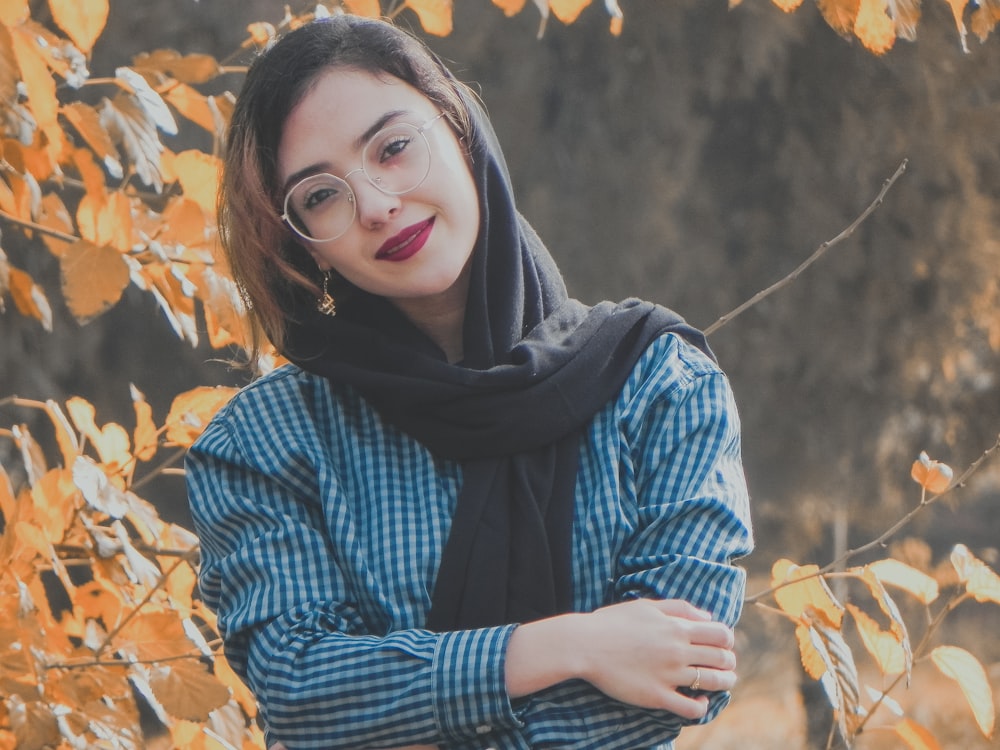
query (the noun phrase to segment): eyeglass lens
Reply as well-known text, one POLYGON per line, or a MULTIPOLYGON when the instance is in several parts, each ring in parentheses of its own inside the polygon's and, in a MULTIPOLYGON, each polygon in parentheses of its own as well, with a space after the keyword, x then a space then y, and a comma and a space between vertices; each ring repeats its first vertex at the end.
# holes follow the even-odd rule
MULTIPOLYGON (((430 166, 430 149, 422 128, 406 123, 398 123, 379 131, 367 143, 362 153, 362 171, 369 181, 381 192, 392 195, 400 195, 416 189, 427 176, 430 166)), ((324 173, 311 176, 296 184, 288 193, 285 200, 285 217, 295 231, 307 239, 323 241, 337 238, 347 231, 354 219, 356 210, 354 194, 345 179, 324 173)))

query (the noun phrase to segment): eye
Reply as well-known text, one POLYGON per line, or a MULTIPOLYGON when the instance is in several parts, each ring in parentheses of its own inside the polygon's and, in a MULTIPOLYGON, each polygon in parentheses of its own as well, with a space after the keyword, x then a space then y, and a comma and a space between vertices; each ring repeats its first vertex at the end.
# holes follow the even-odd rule
POLYGON ((325 186, 310 191, 303 202, 302 207, 306 210, 311 210, 325 201, 330 201, 335 200, 338 195, 339 191, 335 188, 329 186, 325 186))
POLYGON ((396 133, 388 137, 380 146, 378 153, 378 159, 379 163, 384 163, 396 158, 400 157, 412 142, 412 136, 405 134, 396 133))

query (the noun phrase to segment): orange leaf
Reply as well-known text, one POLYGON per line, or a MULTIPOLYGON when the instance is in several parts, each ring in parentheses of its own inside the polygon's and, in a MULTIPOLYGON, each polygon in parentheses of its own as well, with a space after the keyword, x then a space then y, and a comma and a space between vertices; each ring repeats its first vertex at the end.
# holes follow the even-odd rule
POLYGON ((28 274, 14 267, 9 267, 8 271, 9 287, 11 295, 18 310, 21 314, 39 320, 46 331, 52 332, 52 315, 48 300, 44 292, 33 280, 28 274))
POLYGON ((224 685, 202 665, 196 662, 175 662, 172 666, 158 665, 151 670, 149 683, 157 699, 171 716, 192 721, 207 722, 210 712, 226 704, 230 697, 228 688, 224 685))
POLYGON ((60 259, 63 292, 67 305, 72 313, 81 324, 87 323, 117 303, 129 282, 129 269, 121 254, 112 247, 100 246, 82 240, 71 245, 60 259))
POLYGON ((111 247, 121 253, 127 253, 131 248, 132 242, 133 226, 130 200, 124 191, 111 191, 100 197, 90 192, 82 198, 77 210, 77 221, 82 239, 94 245, 111 247))
POLYGON ((881 630, 878 624, 864 612, 851 603, 846 606, 853 616, 863 643, 884 675, 900 674, 907 670, 908 661, 900 640, 895 633, 881 630))
POLYGON ((246 26, 249 33, 253 44, 259 47, 264 47, 275 39, 277 32, 272 24, 264 22, 257 22, 246 26))
POLYGON ((891 16, 893 20, 897 37, 913 42, 916 38, 916 29, 921 17, 920 0, 894 0, 889 5, 891 16))
POLYGON ((200 84, 208 82, 220 74, 222 70, 217 60, 212 56, 205 54, 196 54, 182 55, 173 49, 159 49, 149 53, 141 53, 134 58, 133 65, 135 69, 143 71, 150 70, 163 73, 179 81, 189 84, 200 84))
POLYGON ((438 36, 448 36, 454 27, 452 18, 453 6, 452 0, 406 0, 405 5, 416 13, 424 30, 430 34, 438 36))
POLYGON ((202 151, 192 149, 179 153, 173 158, 172 167, 177 176, 184 191, 184 195, 198 204, 208 214, 213 214, 215 210, 221 162, 218 158, 202 151))
POLYGON ((911 467, 911 478, 931 493, 938 494, 942 493, 950 487, 953 476, 953 471, 949 466, 935 460, 930 459, 926 452, 921 452, 918 458, 911 467))
POLYGON ((73 598, 73 606, 84 619, 100 619, 108 630, 115 628, 119 623, 123 608, 122 595, 106 584, 99 581, 90 581, 77 588, 73 598))
POLYGON ((936 600, 939 594, 938 582, 933 578, 911 566, 897 560, 888 558, 870 564, 866 567, 883 583, 903 589, 920 600, 923 604, 929 604, 936 600))
POLYGON ((590 5, 592 0, 549 0, 549 5, 553 14, 558 19, 563 23, 568 25, 576 21, 583 9, 590 5))
POLYGON ((104 200, 107 194, 105 176, 103 171, 95 162, 93 152, 80 148, 73 151, 71 159, 72 163, 77 169, 84 184, 85 193, 94 201, 98 202, 104 200))
POLYGON ((893 47, 896 37, 896 30, 893 22, 886 12, 885 0, 860 0, 859 10, 855 22, 854 33, 860 39, 864 46, 877 55, 881 55, 893 47))
POLYGON ((494 5, 498 6, 502 10, 507 17, 512 17, 521 11, 525 4, 526 0, 493 0, 494 5))
POLYGON ((61 112, 103 163, 109 174, 116 179, 122 179, 123 171, 117 150, 109 134, 101 122, 97 110, 84 102, 72 102, 62 107, 61 112))
MULTIPOLYGON (((59 195, 53 192, 45 195, 42 200, 41 212, 36 221, 41 225, 70 236, 74 234, 74 227, 69 212, 59 195)), ((50 252, 57 257, 61 256, 69 246, 69 242, 45 233, 43 239, 50 252)))
POLYGON ((182 622, 178 614, 173 612, 144 612, 131 619, 120 633, 121 640, 116 642, 116 646, 132 656, 144 661, 157 661, 192 654, 194 646, 185 633, 182 622))
POLYGON ((911 750, 941 750, 940 746, 934 736, 925 727, 910 719, 904 718, 892 727, 900 738, 903 739, 911 750))
POLYGON ((990 567, 973 555, 965 545, 959 544, 953 548, 951 555, 951 561, 957 572, 961 581, 966 584, 966 590, 980 602, 991 601, 1000 604, 1000 577, 990 567))
POLYGON ((48 4, 55 22, 84 53, 89 53, 105 27, 109 11, 109 0, 48 0, 48 4))
POLYGON ((860 0, 818 0, 817 4, 821 13, 828 24, 842 36, 852 33, 860 5, 860 0))
POLYGON ((13 27, 30 16, 30 12, 28 0, 0 0, 0 23, 8 27, 13 27))
POLYGON ((158 432, 152 417, 152 409, 142 393, 132 384, 131 389, 133 404, 136 417, 136 426, 133 439, 135 457, 141 461, 149 461, 157 452, 158 432))
POLYGON ((774 4, 787 13, 793 12, 795 10, 802 4, 802 0, 773 0, 774 4))
POLYGON ((58 104, 56 96, 56 83, 50 71, 45 57, 39 48, 36 39, 25 26, 18 26, 10 30, 15 55, 28 96, 28 104, 39 128, 43 129, 57 124, 58 104))
POLYGON ((165 92, 164 97, 167 102, 173 106, 186 118, 211 133, 216 132, 217 128, 216 118, 206 96, 184 83, 178 83, 165 92))
POLYGON ((935 664, 943 674, 957 681, 973 712, 976 721, 983 735, 988 738, 992 736, 995 723, 995 712, 990 684, 982 664, 969 651, 953 646, 939 646, 932 651, 931 657, 935 664))
POLYGON ((373 18, 377 18, 381 16, 381 12, 379 0, 345 0, 345 5, 347 9, 351 14, 373 18))
POLYGON ((119 425, 112 422, 107 424, 102 428, 98 428, 95 421, 96 412, 92 404, 80 397, 72 397, 66 401, 67 410, 75 426, 95 447, 103 463, 109 466, 123 466, 130 460, 128 433, 119 425))
POLYGON ((231 690, 234 699, 251 718, 257 714, 257 705, 253 694, 241 679, 232 669, 228 661, 221 652, 215 655, 213 667, 216 677, 231 690))
POLYGON ((977 8, 972 12, 970 22, 971 30, 976 34, 980 41, 984 41, 1000 21, 1000 4, 993 0, 982 0, 977 8))
POLYGON ((772 586, 782 586, 773 593, 781 609, 792 616, 799 617, 811 609, 824 618, 826 622, 834 627, 840 628, 843 616, 843 608, 835 598, 823 579, 817 575, 819 569, 816 565, 799 566, 786 559, 779 559, 772 567, 772 586))
POLYGON ((236 393, 238 389, 227 387, 199 387, 179 394, 174 400, 166 420, 168 441, 180 446, 189 447, 203 431, 211 419, 236 393))

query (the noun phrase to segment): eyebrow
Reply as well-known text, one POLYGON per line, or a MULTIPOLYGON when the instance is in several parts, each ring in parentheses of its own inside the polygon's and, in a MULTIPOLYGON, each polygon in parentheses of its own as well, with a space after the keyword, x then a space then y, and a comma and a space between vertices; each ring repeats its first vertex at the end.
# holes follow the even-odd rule
MULTIPOLYGON (((382 115, 367 128, 352 144, 354 151, 361 151, 371 138, 391 122, 405 115, 410 114, 409 110, 392 110, 382 115)), ((287 178, 282 189, 282 194, 286 194, 295 184, 307 177, 328 171, 329 163, 324 161, 315 163, 296 171, 287 178)))

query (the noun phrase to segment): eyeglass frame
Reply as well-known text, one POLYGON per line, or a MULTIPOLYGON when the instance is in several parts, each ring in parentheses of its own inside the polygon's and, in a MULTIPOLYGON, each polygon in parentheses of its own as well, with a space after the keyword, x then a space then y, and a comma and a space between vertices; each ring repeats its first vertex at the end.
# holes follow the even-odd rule
POLYGON ((356 195, 347 178, 358 172, 363 173, 370 184, 385 195, 405 195, 419 188, 426 179, 430 171, 433 152, 425 134, 436 122, 445 116, 446 112, 441 111, 418 126, 405 122, 399 122, 388 125, 375 133, 367 140, 362 151, 362 165, 346 173, 343 177, 327 172, 319 172, 305 176, 294 184, 286 193, 283 202, 283 212, 280 217, 287 227, 300 237, 311 242, 329 242, 340 238, 350 229, 357 217, 357 204, 356 195), (369 144, 373 142, 384 132, 400 125, 406 125, 414 128, 423 140, 428 152, 428 168, 422 178, 412 187, 400 192, 389 191, 380 186, 376 178, 372 178, 364 168, 364 158, 369 144), (289 199, 298 187, 307 181, 322 176, 332 177, 344 183, 349 191, 347 198, 352 207, 352 217, 340 233, 331 237, 319 239, 309 236, 297 228, 289 215, 289 199))

